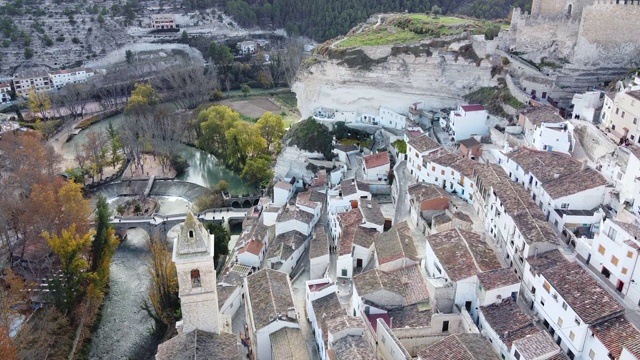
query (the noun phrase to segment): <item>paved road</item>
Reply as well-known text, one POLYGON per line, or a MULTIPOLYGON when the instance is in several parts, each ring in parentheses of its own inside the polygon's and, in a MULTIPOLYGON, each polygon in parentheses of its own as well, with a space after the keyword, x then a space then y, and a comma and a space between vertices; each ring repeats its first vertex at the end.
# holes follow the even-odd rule
POLYGON ((399 183, 399 187, 395 213, 393 223, 394 224, 401 222, 409 217, 409 200, 407 195, 408 183, 409 176, 408 175, 406 165, 406 161, 404 160, 396 165, 397 172, 396 170, 397 177, 396 179, 399 183))

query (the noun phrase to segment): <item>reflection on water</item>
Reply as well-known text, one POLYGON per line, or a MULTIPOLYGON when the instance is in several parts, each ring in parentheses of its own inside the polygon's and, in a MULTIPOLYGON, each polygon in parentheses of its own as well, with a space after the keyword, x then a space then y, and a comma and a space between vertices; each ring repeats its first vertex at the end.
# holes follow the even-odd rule
MULTIPOLYGON (((229 184, 229 192, 232 194, 245 194, 255 192, 255 188, 246 184, 239 176, 225 167, 213 156, 203 151, 180 143, 178 147, 180 154, 189 162, 190 166, 185 174, 179 177, 179 180, 191 182, 207 187, 213 187, 221 180, 226 180, 229 184)), ((124 115, 121 114, 105 119, 91 126, 74 137, 62 146, 62 152, 64 157, 68 159, 74 159, 76 145, 79 147, 87 141, 87 134, 92 131, 106 131, 110 121, 116 129, 122 126, 125 120, 124 115)))
MULTIPOLYGON (((191 209, 191 203, 185 199, 179 197, 159 196, 148 197, 158 202, 159 208, 155 214, 162 215, 184 214, 191 209)), ((111 210, 115 215, 118 206, 126 203, 127 201, 136 199, 138 197, 128 196, 120 196, 122 197, 112 198, 107 200, 111 210)))

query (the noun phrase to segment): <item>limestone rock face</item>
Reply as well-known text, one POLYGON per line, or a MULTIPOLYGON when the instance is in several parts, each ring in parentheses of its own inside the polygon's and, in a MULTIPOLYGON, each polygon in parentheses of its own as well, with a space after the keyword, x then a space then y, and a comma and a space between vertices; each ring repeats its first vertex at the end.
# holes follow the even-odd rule
POLYGON ((377 114, 379 106, 384 106, 398 112, 406 113, 409 106, 415 102, 424 101, 427 107, 436 108, 454 106, 461 101, 462 96, 480 87, 497 85, 491 75, 491 65, 488 59, 476 60, 464 58, 457 52, 444 49, 425 51, 416 55, 410 51, 395 54, 391 46, 374 46, 357 49, 371 60, 367 66, 355 66, 347 60, 331 56, 324 58, 314 55, 318 61, 299 72, 298 77, 292 88, 298 98, 298 106, 303 118, 311 116, 315 108, 321 107, 343 111, 354 111, 360 114, 377 114))

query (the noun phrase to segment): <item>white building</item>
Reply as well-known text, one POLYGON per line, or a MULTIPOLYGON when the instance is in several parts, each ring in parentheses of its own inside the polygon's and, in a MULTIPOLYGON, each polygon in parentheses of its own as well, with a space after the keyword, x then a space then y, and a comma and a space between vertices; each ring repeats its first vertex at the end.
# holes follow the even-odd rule
POLYGON ((252 54, 256 52, 256 43, 253 41, 245 41, 237 43, 237 47, 239 53, 243 55, 252 54))
POLYGON ((265 244, 261 241, 256 240, 252 239, 247 244, 247 245, 238 251, 236 257, 238 263, 244 265, 258 269, 260 268, 265 255, 266 249, 265 244))
POLYGON ((631 145, 626 147, 618 147, 619 152, 628 153, 628 160, 623 174, 619 170, 615 176, 614 174, 614 179, 618 180, 620 184, 616 184, 616 189, 620 191, 619 199, 622 204, 627 204, 630 206, 630 210, 636 215, 640 215, 640 181, 636 180, 640 177, 640 148, 636 145, 631 145))
POLYGON ((636 327, 630 323, 628 319, 624 316, 617 316, 599 323, 590 327, 583 355, 583 359, 606 359, 635 360, 640 359, 640 333, 636 327))
POLYGON ((375 248, 375 254, 376 268, 382 270, 391 272, 412 266, 417 265, 420 261, 411 231, 406 221, 404 221, 398 224, 395 224, 392 228, 376 237, 374 242, 375 248))
POLYGON ((53 88, 60 89, 66 85, 72 83, 82 83, 87 81, 91 77, 95 74, 93 70, 81 68, 75 68, 77 69, 72 69, 55 71, 50 73, 50 76, 52 83, 53 88))
POLYGON ((449 118, 449 133, 455 142, 469 138, 475 135, 485 136, 489 134, 489 128, 486 122, 488 118, 488 113, 482 105, 461 105, 455 110, 451 111, 449 118))
POLYGON ((640 304, 640 291, 637 284, 640 279, 640 269, 637 265, 640 254, 640 227, 635 224, 620 221, 616 220, 606 219, 602 224, 599 231, 593 239, 588 262, 598 271, 615 287, 618 292, 628 298, 629 302, 635 304, 640 304))
POLYGON ((293 195, 295 191, 295 189, 292 183, 283 180, 279 180, 274 186, 273 192, 274 196, 273 205, 276 206, 284 206, 293 195))
POLYGON ((609 188, 609 183, 600 173, 568 155, 557 152, 545 151, 539 151, 527 148, 522 148, 506 154, 504 161, 499 162, 512 180, 520 184, 529 191, 532 199, 543 212, 548 221, 559 231, 563 230, 566 220, 561 212, 555 210, 581 210, 590 211, 610 201, 609 188))
POLYGON ((480 163, 467 159, 443 149, 440 149, 423 156, 423 162, 421 170, 417 174, 417 180, 423 182, 435 185, 442 188, 450 193, 455 194, 466 201, 471 202, 475 190, 475 186, 472 180, 474 169, 480 163))
POLYGON ((298 207, 288 206, 278 215, 275 227, 275 235, 277 236, 284 233, 292 231, 298 231, 306 236, 310 235, 312 230, 319 218, 319 214, 317 215, 302 210, 298 207))
POLYGON ((323 226, 318 226, 314 231, 313 239, 310 240, 309 259, 310 264, 309 269, 310 280, 323 278, 328 276, 328 272, 330 257, 329 247, 330 243, 323 226))
POLYGON ((11 86, 10 84, 0 83, 0 103, 3 103, 11 101, 11 86))
POLYGON ((407 167, 411 175, 418 179, 418 181, 422 181, 420 177, 422 170, 424 157, 441 148, 441 145, 434 139, 425 134, 424 135, 412 137, 406 140, 407 142, 407 167))
POLYGON ((177 28, 174 14, 155 14, 151 16, 151 27, 156 30, 165 29, 173 29, 177 28))
POLYGON ((390 169, 390 160, 388 151, 384 151, 375 154, 369 155, 363 157, 363 169, 365 180, 370 181, 387 181, 388 176, 390 169))
POLYGON ((530 290, 533 296, 533 303, 534 309, 544 320, 543 324, 553 336, 557 343, 570 358, 581 358, 586 359, 589 352, 586 346, 590 334, 589 327, 597 324, 624 313, 624 308, 604 289, 578 264, 574 262, 568 262, 548 269, 534 275, 530 290))
POLYGON ((380 126, 388 128, 399 129, 405 129, 405 122, 406 116, 393 111, 389 109, 384 107, 380 107, 379 111, 378 120, 380 126))
POLYGON ((327 207, 330 215, 346 211, 357 207, 360 199, 371 199, 370 189, 368 184, 358 181, 353 178, 342 180, 338 186, 328 191, 328 202, 327 207))
POLYGON ((358 146, 354 145, 346 145, 336 144, 332 152, 338 156, 338 160, 343 163, 348 165, 350 164, 349 157, 350 155, 354 155, 358 153, 360 150, 358 146))
POLYGON ((527 142, 533 147, 539 150, 548 151, 556 151, 569 154, 572 150, 575 142, 572 132, 573 126, 567 121, 560 116, 558 109, 550 106, 541 106, 528 109, 520 113, 518 124, 523 127, 524 135, 527 142))
POLYGON ((263 269, 245 278, 245 303, 246 319, 248 330, 246 334, 249 338, 251 350, 257 360, 274 360, 272 354, 272 334, 284 328, 299 329, 298 316, 294 304, 289 277, 286 273, 269 269, 263 269))
POLYGON ((49 75, 46 71, 30 71, 19 74, 16 74, 13 79, 13 83, 16 95, 20 97, 24 96, 28 96, 28 93, 32 90, 38 93, 50 90, 52 87, 51 79, 49 75))
POLYGON ((605 93, 601 91, 591 91, 580 94, 574 94, 572 101, 573 107, 572 118, 592 122, 599 119, 604 102, 605 93))
POLYGON ((265 256, 266 259, 265 268, 274 269, 289 274, 293 271, 298 264, 302 255, 309 245, 309 236, 302 233, 296 230, 291 230, 277 235, 269 247, 265 256))
POLYGON ((638 122, 640 118, 640 86, 633 86, 614 94, 607 94, 605 98, 601 119, 602 124, 614 140, 621 138, 625 138, 636 144, 640 142, 640 128, 638 122))

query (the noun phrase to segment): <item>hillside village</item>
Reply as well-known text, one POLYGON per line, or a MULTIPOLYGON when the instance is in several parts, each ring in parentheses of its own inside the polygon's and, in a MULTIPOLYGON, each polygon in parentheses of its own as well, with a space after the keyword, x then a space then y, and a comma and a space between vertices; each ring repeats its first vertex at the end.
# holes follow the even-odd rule
MULTIPOLYGON (((154 359, 352 360, 601 360, 640 360, 640 126, 640 75, 632 58, 640 47, 636 28, 619 41, 631 43, 616 55, 599 45, 604 39, 586 29, 597 9, 616 7, 607 17, 619 14, 618 6, 630 9, 612 33, 638 18, 638 2, 577 4, 567 1, 535 0, 530 14, 514 8, 511 26, 490 39, 454 25, 441 27, 446 39, 435 46, 432 39, 419 39, 412 49, 380 49, 368 44, 338 51, 340 42, 351 44, 404 15, 383 15, 338 40, 320 45, 301 68, 294 88, 303 119, 291 125, 289 135, 310 124, 331 130, 348 129, 344 138, 333 135, 329 154, 300 145, 294 135, 281 141, 284 149, 267 164, 273 170, 259 194, 230 195, 208 183, 195 193, 223 192, 224 207, 199 209, 192 205, 184 214, 109 215, 109 223, 124 236, 134 227, 164 234, 172 249, 165 260, 174 264, 179 313, 175 336, 161 340, 154 359), (429 80, 447 89, 422 95, 420 80, 388 97, 390 82, 371 75, 378 65, 390 79, 398 72, 410 78, 406 56, 438 75, 429 80), (216 253, 216 237, 207 225, 214 222, 230 228, 232 221, 242 222, 240 233, 231 240, 227 258, 216 253), (484 87, 507 93, 496 103, 470 101, 466 95, 484 87), (552 45, 538 33, 533 44, 522 39, 546 26, 561 39, 552 45), (369 70, 348 64, 350 55, 374 63, 369 70), (385 84, 370 94, 359 91, 377 81, 385 84), (315 86, 326 77, 341 77, 340 81, 315 86), (387 64, 374 57, 389 50, 387 64), (551 61, 565 62, 572 66, 549 66, 551 61), (342 86, 345 91, 323 96, 342 86)), ((31 70, 14 75, 0 86, 0 104, 14 101, 109 75, 100 65, 59 70, 31 70)), ((144 25, 153 30, 176 30, 176 16, 153 10, 144 25)), ((250 40, 237 43, 237 56, 254 56, 266 43, 250 40)), ((115 182, 114 198, 123 196, 117 185, 131 189, 131 178, 115 182)), ((153 190, 156 178, 147 171, 145 197, 153 190)))

